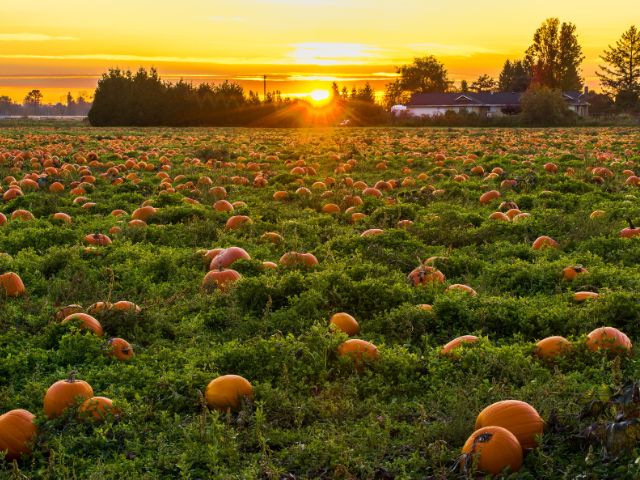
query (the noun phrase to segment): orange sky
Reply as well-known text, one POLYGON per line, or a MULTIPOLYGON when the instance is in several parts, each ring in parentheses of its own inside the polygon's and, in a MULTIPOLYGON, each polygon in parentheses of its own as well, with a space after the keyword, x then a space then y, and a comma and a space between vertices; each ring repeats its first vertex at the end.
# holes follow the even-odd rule
POLYGON ((640 24, 640 10, 636 0, 611 0, 605 4, 591 0, 539 0, 535 2, 510 2, 494 0, 449 2, 424 0, 186 0, 175 2, 152 0, 112 0, 105 2, 28 0, 21 2, 0 2, 0 94, 19 100, 32 88, 41 88, 47 101, 59 101, 68 91, 92 93, 99 75, 111 66, 130 68, 155 65, 164 79, 176 80, 182 77, 197 82, 236 79, 247 89, 263 90, 258 75, 269 74, 268 88, 288 94, 306 93, 317 88, 327 88, 332 80, 349 87, 369 81, 380 91, 395 71, 394 66, 410 62, 413 57, 434 53, 445 65, 452 80, 472 80, 483 72, 497 76, 505 59, 519 58, 530 43, 534 31, 544 19, 553 16, 575 23, 586 57, 583 72, 589 87, 598 88, 595 72, 602 50, 616 41, 631 24, 640 24))

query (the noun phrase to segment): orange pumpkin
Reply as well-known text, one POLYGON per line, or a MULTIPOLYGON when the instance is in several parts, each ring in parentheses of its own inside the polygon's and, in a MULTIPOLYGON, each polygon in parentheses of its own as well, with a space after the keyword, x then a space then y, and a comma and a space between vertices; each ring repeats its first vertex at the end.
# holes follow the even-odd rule
POLYGON ((219 269, 226 268, 232 265, 235 261, 242 260, 251 260, 251 256, 242 248, 238 247, 230 247, 223 250, 216 255, 212 260, 210 265, 210 269, 219 269))
POLYGON ((91 315, 94 315, 107 310, 111 309, 112 304, 109 302, 96 302, 88 307, 87 309, 87 313, 91 315))
POLYGON ((284 238, 279 234, 275 232, 266 232, 260 237, 262 240, 276 244, 278 244, 284 241, 284 238))
POLYGON ((250 225, 254 222, 248 216, 244 215, 236 215, 229 218, 225 224, 225 228, 231 230, 238 229, 246 225, 250 225))
POLYGON ((34 422, 35 416, 27 410, 19 409, 14 409, 0 415, 0 452, 6 451, 5 459, 11 461, 19 458, 23 455, 27 455, 31 453, 31 445, 37 433, 37 428, 34 422))
POLYGON ((111 338, 108 342, 109 350, 109 354, 119 360, 123 361, 127 361, 133 358, 134 354, 133 347, 125 340, 121 338, 111 338))
POLYGON ((509 222, 511 219, 509 216, 502 212, 498 211, 493 213, 488 217, 492 220, 496 220, 509 222))
POLYGON ((290 252, 286 252, 279 260, 280 264, 288 267, 297 266, 303 266, 311 268, 318 265, 318 261, 314 254, 308 253, 290 252))
POLYGON ((330 320, 330 325, 337 330, 345 333, 349 336, 357 335, 359 333, 360 329, 358 322, 356 321, 354 317, 344 312, 340 312, 333 315, 330 320))
POLYGON ((632 344, 629 338, 621 331, 613 327, 602 327, 589 332, 587 339, 587 346, 590 351, 605 350, 616 353, 621 351, 622 353, 631 351, 632 344))
POLYGON ((75 404, 78 399, 87 399, 93 397, 93 389, 86 381, 75 379, 73 372, 68 379, 59 381, 50 386, 44 397, 44 411, 48 418, 52 419, 59 416, 69 407, 75 404))
POLYGON ((532 248, 538 250, 545 248, 558 248, 559 244, 553 238, 546 236, 539 236, 533 243, 532 248))
POLYGON ((202 282, 201 287, 206 290, 218 288, 221 292, 226 292, 232 284, 239 280, 242 276, 237 271, 230 269, 223 269, 221 270, 210 270, 205 276, 202 282))
POLYGON ((445 289, 445 292, 448 293, 454 291, 460 291, 466 293, 470 296, 474 297, 477 296, 477 292, 471 287, 467 285, 461 284, 453 284, 451 285, 445 289))
POLYGON ((60 212, 53 214, 52 218, 55 220, 61 221, 67 224, 71 224, 72 223, 72 219, 68 214, 60 212))
POLYGON ((480 471, 488 473, 493 475, 497 475, 507 468, 514 472, 518 471, 522 466, 523 458, 522 448, 517 439, 510 431, 499 426, 489 426, 477 430, 468 438, 463 447, 462 451, 464 455, 469 456, 470 460, 477 457, 477 467, 480 471))
POLYGON ((93 396, 86 399, 79 407, 78 412, 78 416, 83 419, 101 422, 105 420, 110 416, 115 416, 121 413, 120 410, 113 406, 112 400, 106 397, 98 396, 93 396))
POLYGON ((62 320, 61 324, 66 324, 70 322, 79 322, 82 329, 87 329, 93 331, 97 336, 101 337, 104 333, 101 325, 99 321, 92 316, 88 314, 84 313, 73 313, 62 320))
POLYGON ((544 422, 534 407, 525 402, 517 400, 505 400, 494 403, 481 411, 476 420, 475 426, 476 430, 484 427, 493 426, 499 426, 505 428, 511 432, 518 440, 523 449, 535 448, 537 445, 537 436, 542 435, 543 431, 544 422))
POLYGON ((454 350, 460 346, 465 343, 474 343, 478 342, 479 338, 473 335, 463 335, 452 340, 442 347, 441 354, 446 355, 450 354, 454 350))
POLYGON ((13 272, 8 272, 0 275, 0 285, 4 290, 7 296, 12 297, 16 297, 24 295, 27 292, 20 276, 13 272))
POLYGON ((482 205, 487 204, 496 199, 500 197, 502 195, 496 190, 491 190, 481 195, 479 200, 482 205))
POLYGON ((217 201, 213 204, 213 208, 217 211, 222 212, 230 212, 234 211, 234 208, 232 204, 226 200, 222 199, 217 201))
POLYGON ((150 218, 157 214, 157 209, 152 206, 148 205, 137 209, 132 213, 131 218, 134 220, 141 220, 146 222, 150 218))
POLYGON ((550 360, 564 353, 570 349, 571 343, 565 338, 561 336, 551 336, 539 341, 536 345, 536 355, 541 358, 546 360, 550 360))
POLYGON ((127 312, 134 313, 141 313, 141 308, 133 302, 123 300, 113 303, 110 308, 111 309, 117 311, 127 312))
POLYGON ((211 381, 208 385, 205 392, 205 399, 209 408, 216 409, 223 411, 239 409, 243 398, 253 399, 253 388, 250 382, 243 377, 238 375, 223 375, 211 381))
POLYGON ((563 278, 568 281, 574 280, 578 275, 583 274, 588 272, 585 268, 580 265, 574 266, 566 267, 562 270, 563 278))
POLYGON ((56 314, 56 319, 60 321, 61 321, 68 316, 75 313, 81 313, 83 309, 82 305, 72 304, 61 308, 56 314))
POLYGON ((95 233, 93 234, 89 234, 84 237, 85 242, 93 245, 97 245, 104 246, 109 245, 112 243, 111 239, 107 236, 103 234, 99 233, 95 233))
POLYGON ((411 282, 413 286, 424 285, 429 285, 437 283, 444 283, 445 279, 444 274, 434 267, 423 264, 413 270, 409 273, 408 277, 411 282))
POLYGON ((366 237, 379 235, 385 232, 384 231, 384 230, 376 228, 372 228, 365 231, 361 234, 361 237, 366 237))
POLYGON ((349 339, 338 346, 338 355, 341 357, 349 356, 352 360, 359 371, 363 366, 363 362, 368 361, 373 361, 379 359, 379 352, 376 346, 369 342, 359 339, 349 339))
POLYGON ((583 301, 592 299, 593 300, 599 298, 599 294, 595 292, 587 291, 578 291, 580 292, 575 292, 574 297, 575 301, 578 302, 583 302, 583 301))

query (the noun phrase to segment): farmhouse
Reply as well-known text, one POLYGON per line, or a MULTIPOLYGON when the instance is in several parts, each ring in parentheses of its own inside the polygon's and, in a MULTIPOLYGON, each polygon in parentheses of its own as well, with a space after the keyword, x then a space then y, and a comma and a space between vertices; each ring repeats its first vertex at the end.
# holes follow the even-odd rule
MULTIPOLYGON (((459 113, 463 112, 474 113, 483 116, 492 117, 519 113, 521 92, 465 92, 463 93, 436 93, 414 94, 406 107, 405 113, 414 116, 431 116, 444 114, 449 111, 459 113)), ((562 92, 569 109, 581 116, 587 116, 589 104, 586 100, 586 88, 585 93, 577 92, 562 92)))

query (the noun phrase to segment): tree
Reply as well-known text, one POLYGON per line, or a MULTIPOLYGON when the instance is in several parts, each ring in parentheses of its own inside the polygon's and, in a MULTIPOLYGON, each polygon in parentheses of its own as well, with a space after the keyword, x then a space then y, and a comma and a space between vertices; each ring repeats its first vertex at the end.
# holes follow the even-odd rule
POLYGON ((479 76, 477 80, 473 82, 469 88, 469 90, 476 92, 490 92, 496 89, 497 83, 493 78, 486 74, 484 74, 479 76))
POLYGON ((27 109, 30 113, 34 113, 37 111, 41 104, 43 96, 40 90, 34 89, 27 94, 24 99, 24 104, 27 109))
POLYGON ((571 117, 571 113, 560 91, 544 86, 534 86, 525 92, 521 98, 522 117, 524 122, 529 125, 548 126, 558 125, 564 123, 571 117))
POLYGON ((434 56, 431 55, 419 58, 415 58, 412 64, 404 65, 396 69, 400 77, 387 85, 385 95, 385 106, 389 107, 399 103, 405 103, 411 94, 418 93, 446 92, 451 86, 453 82, 449 81, 446 69, 434 56))
POLYGON ((469 86, 467 80, 465 80, 463 79, 460 84, 460 91, 461 93, 465 93, 469 91, 469 86))
POLYGON ((531 82, 531 68, 526 59, 524 60, 506 61, 500 74, 498 82, 498 87, 500 91, 509 92, 523 92, 527 90, 531 82))
POLYGON ((604 92, 616 99, 616 104, 624 109, 637 107, 640 94, 640 32, 632 25, 621 37, 617 42, 615 47, 609 46, 600 58, 606 63, 600 66, 597 74, 604 92))
POLYGON ((532 45, 527 49, 525 61, 532 67, 533 83, 553 89, 570 90, 581 90, 582 82, 578 71, 584 57, 576 36, 576 28, 574 24, 564 22, 560 24, 559 18, 548 18, 535 32, 532 45))

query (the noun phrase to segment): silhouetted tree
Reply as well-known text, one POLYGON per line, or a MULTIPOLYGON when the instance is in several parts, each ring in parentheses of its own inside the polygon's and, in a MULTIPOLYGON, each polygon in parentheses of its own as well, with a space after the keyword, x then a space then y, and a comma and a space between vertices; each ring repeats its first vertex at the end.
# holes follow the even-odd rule
POLYGON ((460 84, 460 92, 465 93, 469 91, 469 86, 467 80, 465 80, 463 79, 460 84))
POLYGON ((606 63, 600 66, 600 71, 596 72, 599 77, 604 92, 614 98, 618 107, 624 110, 634 110, 638 108, 640 93, 640 33, 635 26, 631 26, 616 43, 615 47, 609 46, 600 58, 606 63))
POLYGON ((504 65, 499 77, 498 84, 498 90, 506 92, 525 92, 531 83, 531 67, 527 64, 526 60, 516 60, 512 62, 508 59, 504 65))
POLYGON ((575 32, 576 28, 574 24, 564 22, 560 24, 559 18, 548 18, 535 32, 532 45, 526 50, 526 62, 531 65, 534 81, 541 86, 546 86, 553 89, 570 90, 581 90, 582 82, 578 70, 584 58, 581 47, 578 42, 575 32))
POLYGON ((484 74, 479 76, 477 80, 473 82, 469 88, 469 90, 476 92, 488 92, 492 91, 496 89, 497 83, 493 78, 486 74, 484 74))
POLYGON ((430 55, 420 58, 415 58, 412 64, 404 65, 397 68, 397 73, 401 76, 396 80, 388 84, 385 93, 385 106, 391 106, 400 103, 404 103, 410 94, 418 93, 446 92, 451 86, 453 82, 448 80, 447 72, 443 64, 436 59, 436 57, 430 55))

